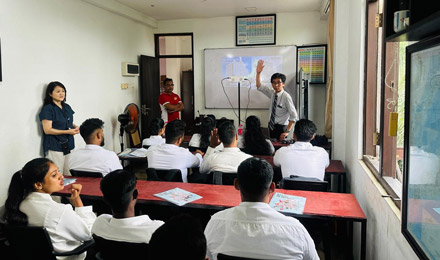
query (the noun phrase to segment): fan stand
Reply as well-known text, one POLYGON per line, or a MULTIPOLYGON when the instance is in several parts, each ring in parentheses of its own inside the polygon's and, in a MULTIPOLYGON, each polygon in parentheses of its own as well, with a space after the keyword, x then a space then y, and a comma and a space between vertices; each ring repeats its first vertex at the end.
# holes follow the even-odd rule
POLYGON ((125 125, 124 127, 121 123, 120 127, 120 131, 119 138, 120 140, 121 152, 125 151, 124 150, 124 144, 123 140, 124 130, 125 125))

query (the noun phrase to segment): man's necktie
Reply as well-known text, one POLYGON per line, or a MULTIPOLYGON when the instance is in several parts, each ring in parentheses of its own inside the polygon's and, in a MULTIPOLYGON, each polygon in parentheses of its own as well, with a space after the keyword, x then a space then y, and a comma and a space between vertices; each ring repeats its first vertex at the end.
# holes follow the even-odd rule
POLYGON ((278 95, 276 94, 275 94, 272 106, 271 114, 269 123, 268 126, 269 124, 269 129, 272 130, 274 129, 275 119, 275 114, 277 103, 277 99, 278 95))

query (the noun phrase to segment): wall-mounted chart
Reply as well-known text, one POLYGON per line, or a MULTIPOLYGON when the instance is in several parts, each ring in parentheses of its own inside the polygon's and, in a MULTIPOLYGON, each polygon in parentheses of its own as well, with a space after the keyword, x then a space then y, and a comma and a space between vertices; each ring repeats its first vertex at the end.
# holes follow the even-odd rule
POLYGON ((326 80, 327 76, 326 69, 327 64, 326 61, 327 49, 327 45, 313 45, 309 46, 305 46, 297 47, 297 74, 302 67, 304 73, 310 74, 310 84, 326 84, 326 80))

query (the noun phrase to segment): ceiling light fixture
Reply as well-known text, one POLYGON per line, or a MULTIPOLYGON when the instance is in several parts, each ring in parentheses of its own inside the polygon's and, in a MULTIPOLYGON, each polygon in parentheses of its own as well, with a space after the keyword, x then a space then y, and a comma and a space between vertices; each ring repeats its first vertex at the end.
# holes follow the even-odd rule
POLYGON ((257 8, 255 7, 246 7, 245 10, 249 12, 256 12, 257 10, 257 8))

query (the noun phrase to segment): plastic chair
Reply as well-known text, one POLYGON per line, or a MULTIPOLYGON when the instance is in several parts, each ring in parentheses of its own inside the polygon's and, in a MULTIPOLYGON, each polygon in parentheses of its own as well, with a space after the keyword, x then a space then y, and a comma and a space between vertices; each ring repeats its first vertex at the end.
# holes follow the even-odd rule
POLYGON ((260 260, 262 259, 251 258, 239 257, 226 255, 221 253, 220 253, 217 255, 217 259, 220 260, 260 260))
POLYGON ((85 171, 70 169, 70 172, 72 176, 79 177, 90 177, 99 178, 103 178, 103 174, 99 172, 93 172, 85 171))
POLYGON ((328 186, 328 182, 326 181, 322 181, 316 178, 310 178, 291 175, 289 178, 283 178, 281 181, 281 188, 284 189, 295 190, 316 191, 320 191, 324 192, 327 191, 328 186))
POLYGON ((234 183, 234 179, 238 177, 237 173, 229 173, 217 171, 213 171, 212 173, 213 177, 213 184, 220 185, 233 185, 234 183))
POLYGON ((98 259, 108 260, 117 259, 144 259, 149 260, 149 245, 145 243, 134 243, 117 241, 105 239, 94 234, 93 233, 93 237, 95 241, 95 247, 98 253, 97 256, 98 259))
POLYGON ((179 182, 183 182, 182 177, 181 171, 178 169, 171 169, 167 170, 165 169, 161 169, 147 168, 146 173, 147 171, 147 180, 154 181, 158 181, 179 182))
POLYGON ((47 231, 44 227, 24 226, 6 225, 5 228, 6 237, 13 251, 18 259, 51 259, 56 260, 56 256, 68 256, 81 254, 94 244, 94 240, 92 239, 85 242, 73 250, 66 252, 56 252, 53 247, 50 237, 47 231))

